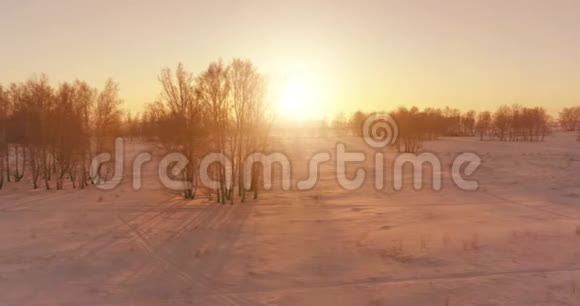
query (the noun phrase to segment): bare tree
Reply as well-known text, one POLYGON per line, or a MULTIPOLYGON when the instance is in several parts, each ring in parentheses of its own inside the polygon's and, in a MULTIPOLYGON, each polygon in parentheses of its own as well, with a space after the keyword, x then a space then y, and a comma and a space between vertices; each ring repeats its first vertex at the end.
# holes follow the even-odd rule
POLYGON ((206 132, 204 119, 204 109, 197 95, 195 85, 195 79, 192 74, 186 71, 180 62, 174 74, 168 69, 164 69, 160 75, 159 80, 162 86, 161 101, 151 106, 150 111, 152 116, 157 118, 158 123, 162 124, 162 132, 158 134, 167 147, 180 152, 189 160, 187 167, 182 171, 181 176, 184 182, 188 186, 184 191, 184 197, 187 199, 192 199, 196 197, 197 185, 197 178, 196 174, 199 166, 199 161, 201 157, 201 151, 205 146, 205 139, 206 132))
MULTIPOLYGON (((114 138, 120 135, 123 114, 120 108, 123 101, 119 97, 119 85, 109 78, 105 84, 104 88, 98 95, 96 101, 96 107, 94 111, 94 129, 95 153, 110 152, 113 150, 114 138)), ((98 170, 98 176, 101 177, 101 166, 98 170)))
POLYGON ((488 135, 492 126, 492 116, 490 112, 488 111, 483 111, 478 114, 477 121, 475 128, 480 137, 480 140, 484 140, 488 135))
POLYGON ((338 136, 345 136, 348 132, 348 122, 344 113, 341 112, 336 114, 331 123, 331 127, 338 136))
POLYGON ((85 82, 77 80, 74 84, 75 98, 73 101, 73 109, 77 122, 76 138, 78 142, 76 143, 73 170, 71 176, 74 185, 76 171, 79 170, 80 174, 78 180, 79 187, 83 189, 88 185, 90 161, 92 157, 90 152, 92 128, 91 124, 92 116, 97 95, 97 90, 85 82))
POLYGON ((511 109, 507 106, 502 106, 494 113, 493 120, 493 124, 496 130, 498 137, 500 141, 506 141, 509 133, 510 127, 512 124, 512 114, 511 109))
MULTIPOLYGON (((250 61, 236 59, 230 64, 229 73, 233 114, 233 121, 229 135, 230 153, 233 158, 233 180, 232 184, 238 186, 238 195, 243 202, 246 198, 246 184, 243 170, 245 157, 257 150, 264 150, 267 143, 267 137, 269 134, 269 123, 265 115, 264 101, 265 89, 264 78, 250 61)), ((250 189, 254 194, 254 198, 257 198, 259 185, 258 182, 259 178, 258 165, 254 164, 252 168, 250 189)), ((230 200, 232 204, 235 198, 230 195, 230 200)))
POLYGON ((580 105, 575 107, 568 107, 563 109, 559 114, 559 121, 562 128, 567 131, 574 131, 580 128, 580 105))
POLYGON ((461 123, 462 135, 465 136, 475 136, 476 112, 472 110, 465 112, 461 117, 461 123))
POLYGON ((91 157, 90 150, 90 139, 91 135, 90 124, 90 114, 96 95, 96 90, 92 88, 84 82, 77 81, 73 83, 62 83, 56 91, 51 117, 52 121, 52 152, 54 165, 56 186, 57 191, 64 188, 64 179, 69 178, 73 188, 77 188, 77 183, 81 189, 86 187, 88 178, 88 169, 91 157))
POLYGON ((131 142, 133 142, 135 137, 136 137, 140 134, 141 134, 140 128, 141 122, 139 113, 133 114, 131 112, 127 112, 122 125, 123 127, 123 135, 128 138, 129 138, 131 142))
MULTIPOLYGON (((230 98, 231 86, 229 75, 229 69, 221 60, 210 64, 208 68, 198 77, 197 90, 197 95, 204 106, 208 119, 208 134, 210 138, 209 148, 213 151, 220 153, 223 155, 227 154, 226 150, 227 140, 227 133, 231 122, 230 118, 232 106, 232 102, 230 98)), ((216 175, 219 182, 219 187, 216 191, 218 202, 223 203, 230 199, 234 187, 228 184, 232 182, 226 182, 226 170, 224 166, 225 162, 223 160, 221 164, 213 163, 213 173, 216 175)))
POLYGON ((410 110, 405 107, 399 107, 398 109, 390 114, 397 124, 399 132, 399 136, 397 139, 397 144, 399 152, 414 153, 418 151, 422 147, 422 143, 426 137, 426 126, 424 120, 424 114, 420 112, 417 107, 412 107, 410 110))
MULTIPOLYGON (((0 83, 0 191, 2 188, 4 183, 5 167, 8 161, 8 140, 7 136, 8 123, 8 119, 10 115, 10 101, 8 95, 0 83)), ((11 174, 7 173, 8 177, 11 174)))
POLYGON ((42 158, 42 153, 50 143, 50 109, 52 104, 53 96, 52 89, 48 83, 48 78, 43 75, 38 78, 33 78, 24 83, 12 84, 10 90, 10 97, 13 107, 13 112, 9 122, 9 134, 8 141, 14 144, 14 152, 8 151, 8 159, 13 154, 14 168, 14 178, 17 182, 22 179, 28 162, 34 189, 38 188, 39 180, 43 172, 44 166, 42 158))
POLYGON ((51 113, 53 106, 54 98, 53 89, 48 83, 48 78, 44 76, 42 78, 28 81, 25 86, 24 93, 25 100, 21 103, 25 103, 26 111, 30 120, 27 125, 27 135, 28 141, 27 148, 28 152, 30 169, 34 189, 39 188, 39 181, 42 175, 46 176, 51 174, 45 172, 48 170, 46 166, 47 160, 45 157, 52 139, 51 130, 53 127, 51 123, 51 113))

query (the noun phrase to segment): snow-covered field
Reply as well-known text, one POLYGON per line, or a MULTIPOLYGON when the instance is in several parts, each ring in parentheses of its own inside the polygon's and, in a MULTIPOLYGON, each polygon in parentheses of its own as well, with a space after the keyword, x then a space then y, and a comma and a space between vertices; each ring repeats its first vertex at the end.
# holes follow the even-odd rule
MULTIPOLYGON (((409 184, 403 191, 375 191, 371 180, 360 190, 346 191, 338 187, 333 163, 322 164, 320 181, 314 190, 282 192, 279 188, 262 193, 259 200, 233 205, 211 204, 205 200, 186 201, 162 188, 158 182, 154 163, 148 165, 143 190, 133 191, 128 180, 113 191, 67 189, 63 191, 32 190, 27 182, 9 183, 0 192, 0 305, 353 305, 580 305, 580 146, 573 133, 549 136, 544 143, 512 143, 484 142, 469 138, 452 138, 426 143, 425 148, 441 157, 447 163, 459 152, 478 152, 484 163, 474 177, 482 184, 477 192, 461 191, 450 182, 447 166, 443 170, 443 190, 435 192, 428 189, 414 191, 409 184)), ((291 155, 297 180, 305 177, 307 157, 316 152, 333 150, 337 140, 347 143, 348 150, 372 151, 357 138, 327 139, 302 137, 281 139, 278 149, 291 155)), ((132 152, 148 149, 143 145, 131 144, 132 152)), ((349 166, 352 172, 358 166, 373 167, 370 163, 349 166)), ((396 155, 391 151, 386 156, 391 159, 396 155)))

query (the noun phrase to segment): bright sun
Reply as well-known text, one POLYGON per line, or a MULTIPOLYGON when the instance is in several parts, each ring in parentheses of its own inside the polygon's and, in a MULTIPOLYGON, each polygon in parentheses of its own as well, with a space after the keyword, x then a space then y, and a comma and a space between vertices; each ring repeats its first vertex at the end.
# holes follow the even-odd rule
POLYGON ((295 77, 287 80, 284 87, 283 87, 279 101, 280 105, 279 105, 281 113, 285 116, 295 119, 313 119, 313 117, 317 115, 318 110, 317 105, 320 101, 317 101, 320 97, 317 89, 313 81, 307 78, 302 77, 300 78, 295 77))

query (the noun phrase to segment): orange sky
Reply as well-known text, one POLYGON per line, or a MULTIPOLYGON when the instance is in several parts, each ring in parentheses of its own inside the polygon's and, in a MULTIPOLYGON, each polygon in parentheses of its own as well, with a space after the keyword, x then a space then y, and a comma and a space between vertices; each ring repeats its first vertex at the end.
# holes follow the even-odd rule
POLYGON ((0 83, 25 80, 36 72, 45 72, 55 82, 80 78, 100 87, 109 76, 120 83, 123 98, 130 109, 140 110, 144 102, 154 101, 159 90, 156 76, 163 66, 173 67, 181 60, 190 71, 199 72, 211 61, 221 57, 228 62, 232 57, 250 58, 273 80, 288 78, 306 78, 317 86, 317 110, 343 111, 389 109, 399 105, 438 106, 448 105, 461 108, 492 109, 503 103, 546 106, 552 113, 564 106, 580 104, 580 1, 499 1, 495 0, 477 1, 278 1, 64 1, 3 0, 0 11, 0 83))

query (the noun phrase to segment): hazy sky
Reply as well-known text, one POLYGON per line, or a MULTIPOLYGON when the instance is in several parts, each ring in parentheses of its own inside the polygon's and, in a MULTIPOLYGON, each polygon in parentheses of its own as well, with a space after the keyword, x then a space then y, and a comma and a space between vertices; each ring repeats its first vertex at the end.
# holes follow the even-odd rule
POLYGON ((25 80, 35 73, 46 72, 54 83, 79 78, 101 86, 109 76, 120 83, 123 98, 129 107, 138 110, 144 102, 154 101, 159 91, 157 76, 161 68, 183 62, 188 69, 197 73, 219 57, 227 61, 235 57, 248 58, 273 79, 287 77, 308 79, 316 84, 320 108, 331 108, 335 111, 386 109, 400 105, 437 106, 448 105, 479 110, 505 103, 546 106, 552 113, 563 106, 580 104, 580 1, 533 1, 470 1, 466 0, 448 1, 215 1, 125 1, 121 0, 81 1, 63 1, 0 0, 0 83, 25 80))

